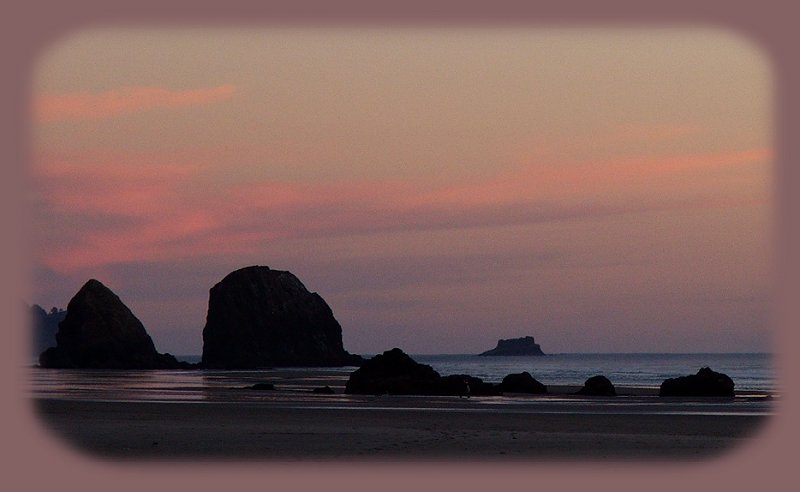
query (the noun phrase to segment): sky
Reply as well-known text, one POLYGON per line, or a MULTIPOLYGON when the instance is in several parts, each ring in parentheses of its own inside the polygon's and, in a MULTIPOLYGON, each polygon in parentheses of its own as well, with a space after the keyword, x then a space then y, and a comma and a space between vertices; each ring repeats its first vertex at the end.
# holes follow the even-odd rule
POLYGON ((769 317, 772 220, 772 76, 769 61, 754 43, 732 31, 703 28, 660 29, 630 28, 230 28, 108 27, 74 31, 42 51, 32 78, 33 157, 28 192, 33 291, 28 303, 64 307, 87 279, 96 278, 113 290, 144 324, 160 352, 200 355, 209 289, 232 270, 255 264, 290 271, 327 301, 341 325, 346 350, 371 355, 397 346, 410 353, 475 353, 494 347, 498 339, 533 335, 545 352, 767 352, 773 350, 769 317))

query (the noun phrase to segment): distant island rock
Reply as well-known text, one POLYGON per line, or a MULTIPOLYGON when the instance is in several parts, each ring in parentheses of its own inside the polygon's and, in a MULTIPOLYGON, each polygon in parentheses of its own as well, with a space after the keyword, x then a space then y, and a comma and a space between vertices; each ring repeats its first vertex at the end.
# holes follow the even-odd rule
POLYGON ((358 366, 364 361, 360 356, 348 353, 343 347, 341 327, 327 304, 319 294, 310 292, 296 276, 287 271, 273 270, 266 266, 250 266, 232 272, 211 288, 206 323, 203 332, 203 349, 201 365, 208 368, 235 369, 282 366, 358 366))
POLYGON ((141 369, 167 369, 188 367, 189 364, 177 361, 172 355, 158 353, 150 337, 141 323, 119 297, 99 281, 91 278, 70 301, 64 319, 60 322, 56 337, 56 346, 43 351, 39 358, 40 366, 47 368, 141 369))
POLYGON ((47 349, 56 346, 56 335, 59 323, 66 317, 66 311, 54 307, 48 312, 43 309, 40 305, 35 304, 29 308, 32 318, 33 337, 32 344, 32 355, 36 357, 47 349))
POLYGON ((534 337, 530 336, 511 339, 502 339, 498 340, 497 346, 493 349, 481 353, 480 356, 540 356, 545 355, 540 348, 539 344, 535 343, 534 337))

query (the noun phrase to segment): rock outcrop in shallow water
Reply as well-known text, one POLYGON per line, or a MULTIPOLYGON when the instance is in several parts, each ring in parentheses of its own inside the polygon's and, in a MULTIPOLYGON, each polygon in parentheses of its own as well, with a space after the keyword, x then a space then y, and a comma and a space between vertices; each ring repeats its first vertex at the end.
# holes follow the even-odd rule
POLYGON ((585 381, 584 386, 576 393, 585 396, 616 396, 616 389, 609 379, 602 375, 596 375, 589 378, 585 381))
POLYGON ((234 369, 281 366, 358 366, 364 361, 360 356, 350 354, 343 348, 341 327, 327 303, 316 293, 309 292, 299 279, 288 271, 273 270, 266 266, 251 266, 232 272, 210 289, 207 321, 203 331, 203 350, 201 366, 209 368, 234 369))
POLYGON ((428 365, 418 363, 398 348, 394 348, 368 360, 357 370, 351 374, 345 388, 345 393, 354 394, 372 394, 376 395, 385 394, 405 395, 418 394, 429 394, 437 381, 441 378, 440 374, 428 365))
POLYGON ((500 339, 495 348, 484 352, 478 355, 485 356, 538 356, 545 355, 540 348, 539 344, 535 343, 534 337, 530 336, 511 339, 500 339))
POLYGON ((499 387, 502 392, 540 394, 547 393, 547 387, 538 381, 528 372, 524 372, 520 373, 510 374, 504 377, 499 387))
POLYGON ((357 370, 351 374, 345 388, 345 393, 377 395, 387 394, 394 395, 457 396, 487 396, 500 394, 496 387, 489 383, 485 383, 479 378, 466 375, 451 375, 443 377, 429 365, 418 363, 398 348, 393 348, 368 360, 357 370))
POLYGON ((177 361, 172 355, 158 353, 150 337, 141 323, 119 297, 99 281, 90 279, 70 301, 65 318, 60 322, 56 338, 56 346, 48 349, 40 355, 40 366, 48 368, 142 369, 169 369, 190 367, 189 364, 177 361))
POLYGON ((716 372, 707 367, 700 369, 696 374, 682 377, 667 379, 663 381, 660 387, 659 396, 709 396, 734 397, 734 383, 732 379, 725 374, 716 372))

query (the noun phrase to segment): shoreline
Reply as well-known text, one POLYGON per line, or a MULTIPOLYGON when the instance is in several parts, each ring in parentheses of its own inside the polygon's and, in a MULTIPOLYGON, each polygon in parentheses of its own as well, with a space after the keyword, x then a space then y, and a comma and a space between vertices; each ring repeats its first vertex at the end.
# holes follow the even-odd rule
POLYGON ((99 459, 132 460, 415 461, 466 459, 475 460, 695 460, 717 456, 750 440, 774 412, 775 399, 767 392, 738 391, 735 398, 658 397, 658 388, 617 386, 617 397, 580 396, 576 385, 549 385, 547 394, 508 393, 491 397, 355 395, 343 394, 350 370, 285 368, 266 371, 208 372, 201 378, 179 379, 180 372, 170 373, 167 387, 158 386, 165 380, 130 378, 131 373, 76 370, 51 382, 46 371, 37 374, 29 396, 31 408, 45 429, 78 451, 99 459), (273 383, 275 390, 254 390, 247 387, 259 382, 273 383), (330 385, 335 394, 314 393, 313 389, 330 385), (99 387, 82 383, 104 379, 99 387))
MULTIPOLYGON (((33 384, 30 397, 78 399, 115 399, 115 393, 124 394, 129 389, 127 375, 155 375, 166 373, 176 380, 168 395, 182 400, 217 400, 228 398, 239 400, 238 396, 309 394, 316 388, 328 386, 334 391, 335 395, 321 395, 325 397, 335 396, 355 398, 368 395, 348 395, 343 391, 353 369, 329 368, 278 368, 259 370, 206 370, 200 369, 165 371, 137 371, 90 369, 46 369, 32 366, 30 376, 33 384), (107 387, 98 390, 93 394, 76 391, 70 385, 81 386, 86 379, 100 376, 105 381, 114 381, 114 389, 107 387), (70 381, 48 386, 48 371, 58 371, 61 375, 70 373, 70 381), (272 383, 276 390, 268 391, 245 390, 255 383, 272 383), (191 376, 181 383, 181 376, 191 376)), ((617 397, 580 396, 576 394, 583 386, 579 384, 546 384, 547 394, 506 393, 498 398, 528 399, 532 400, 559 397, 589 398, 595 400, 606 398, 651 397, 666 401, 673 397, 659 397, 659 386, 615 385, 617 397)), ((781 397, 780 391, 761 389, 736 389, 734 399, 774 400, 781 397)), ((687 401, 686 397, 678 397, 678 401, 687 401)))

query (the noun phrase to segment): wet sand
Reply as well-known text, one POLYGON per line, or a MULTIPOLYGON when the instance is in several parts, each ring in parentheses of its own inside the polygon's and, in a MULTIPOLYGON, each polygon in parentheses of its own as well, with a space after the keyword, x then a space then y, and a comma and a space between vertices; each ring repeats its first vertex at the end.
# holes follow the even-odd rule
MULTIPOLYGON (((34 407, 44 426, 79 450, 98 458, 148 460, 391 461, 447 461, 464 459, 488 461, 546 460, 695 460, 718 456, 757 437, 758 431, 769 416, 770 401, 764 398, 706 399, 658 398, 652 389, 618 388, 617 398, 580 398, 572 394, 577 388, 551 386, 549 396, 513 395, 487 398, 363 396, 312 394, 306 384, 294 384, 288 389, 263 392, 235 389, 219 390, 212 399, 201 401, 105 401, 34 397, 34 407)), ((303 382, 302 375, 293 374, 294 383, 303 382)), ((311 385, 320 381, 310 377, 311 385)))

